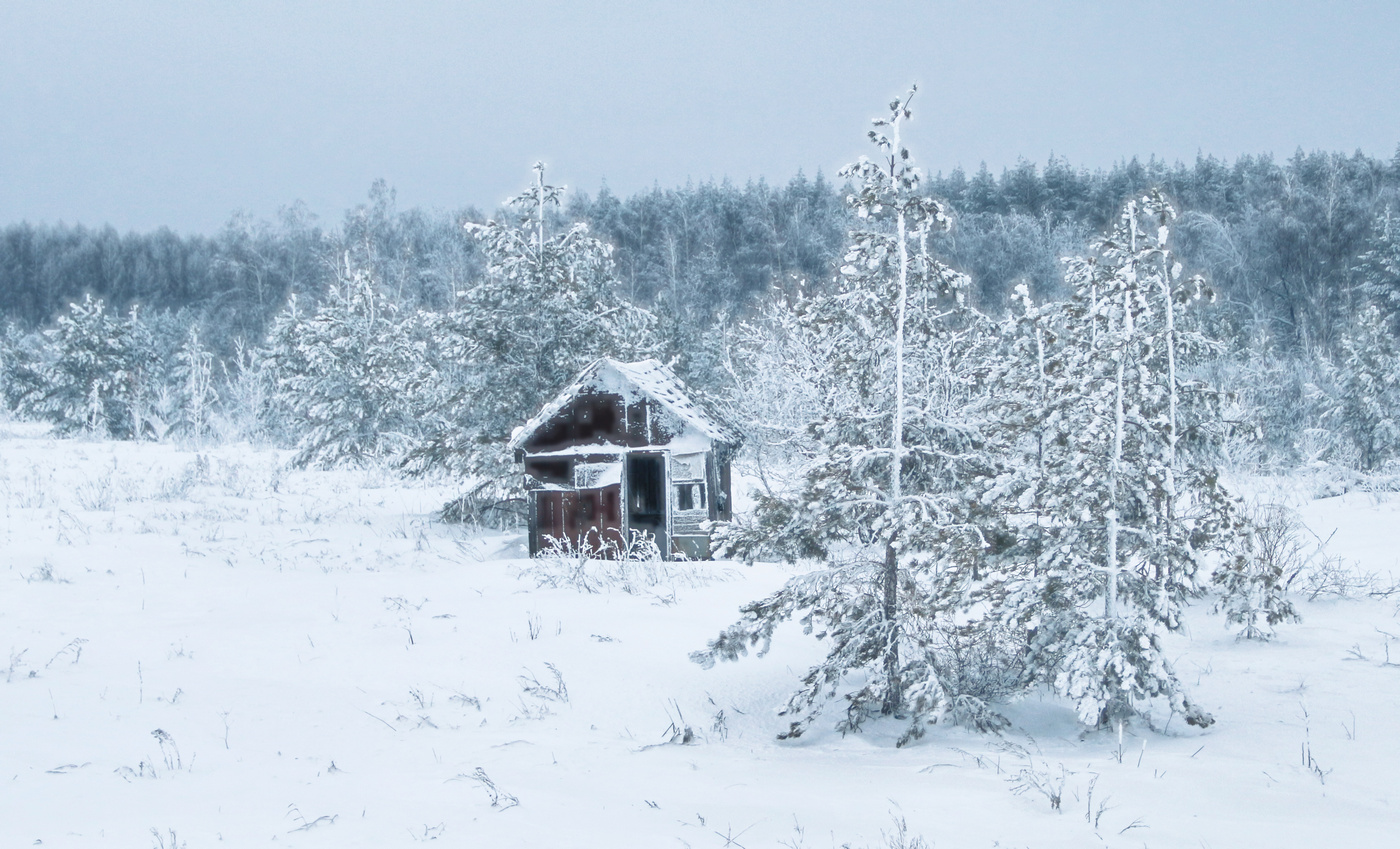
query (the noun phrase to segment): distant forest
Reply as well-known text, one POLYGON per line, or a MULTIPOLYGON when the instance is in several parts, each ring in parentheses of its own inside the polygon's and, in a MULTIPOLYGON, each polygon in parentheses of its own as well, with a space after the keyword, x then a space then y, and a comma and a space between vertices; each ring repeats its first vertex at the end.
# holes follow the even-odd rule
MULTIPOLYGON (((1075 253, 1111 223, 1124 200, 1153 186, 1162 188, 1182 213, 1175 232, 1179 254, 1191 271, 1201 273, 1228 307, 1218 313, 1233 325, 1225 336, 1289 353, 1331 350, 1362 305, 1357 264, 1393 207, 1400 213, 1400 149, 1390 161, 1358 154, 1298 153, 1285 161, 1250 155, 1231 162, 1204 156, 1189 164, 1132 160, 1092 173, 1053 156, 1043 167, 1026 160, 996 176, 985 167, 970 175, 959 169, 926 181, 931 193, 948 201, 957 216, 954 229, 939 237, 938 254, 973 279, 975 304, 992 316, 1001 313, 1015 284, 1024 281, 1039 300, 1063 296, 1061 257, 1075 253)), ((483 273, 484 259, 461 225, 487 217, 474 208, 440 212, 397 208, 393 190, 381 181, 337 224, 322 223, 299 204, 286 208, 274 222, 236 215, 216 234, 181 235, 168 230, 121 234, 113 228, 14 223, 0 230, 0 317, 22 332, 46 326, 86 293, 119 312, 138 304, 146 316, 165 312, 195 326, 217 356, 229 357, 238 343, 259 346, 291 295, 312 306, 332 284, 343 259, 368 270, 389 297, 405 308, 447 309, 460 289, 483 273)), ((594 195, 572 192, 554 223, 581 221, 613 248, 620 295, 655 312, 683 372, 688 352, 719 325, 751 315, 774 287, 790 288, 797 279, 818 290, 834 277, 852 220, 841 184, 800 173, 785 184, 708 182, 617 197, 605 187, 594 195)))

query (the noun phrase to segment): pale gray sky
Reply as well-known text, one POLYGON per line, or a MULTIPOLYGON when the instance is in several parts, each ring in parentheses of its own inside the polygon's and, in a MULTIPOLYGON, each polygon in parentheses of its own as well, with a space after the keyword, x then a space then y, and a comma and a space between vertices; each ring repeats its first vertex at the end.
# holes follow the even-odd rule
POLYGON ((459 2, 274 0, 76 2, 0 0, 0 224, 22 219, 213 232, 237 209, 265 217, 298 198, 332 223, 381 176, 397 188, 400 206, 490 208, 525 185, 535 159, 548 161, 552 179, 593 194, 604 180, 619 194, 710 178, 785 180, 800 169, 830 173, 863 152, 868 120, 913 80, 921 86, 910 143, 929 170, 1008 166, 1022 156, 1042 163, 1051 152, 1093 169, 1133 155, 1192 160, 1198 150, 1224 157, 1268 151, 1285 158, 1299 147, 1392 156, 1400 139, 1400 2, 1141 2, 1134 0, 983 2, 459 2))

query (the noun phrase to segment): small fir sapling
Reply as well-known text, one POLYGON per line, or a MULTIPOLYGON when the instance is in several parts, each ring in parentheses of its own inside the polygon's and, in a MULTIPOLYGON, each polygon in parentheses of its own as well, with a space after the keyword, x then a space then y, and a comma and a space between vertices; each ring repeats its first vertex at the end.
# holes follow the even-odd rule
POLYGON ((1212 574, 1212 581, 1220 592, 1214 609, 1225 614, 1227 623, 1240 626, 1239 638, 1267 641, 1273 637, 1275 626, 1287 622, 1296 622, 1301 619, 1286 593, 1289 587, 1306 566, 1306 557, 1299 536, 1299 521, 1290 509, 1276 504, 1258 507, 1248 516, 1243 538, 1235 538, 1239 545, 1212 574))

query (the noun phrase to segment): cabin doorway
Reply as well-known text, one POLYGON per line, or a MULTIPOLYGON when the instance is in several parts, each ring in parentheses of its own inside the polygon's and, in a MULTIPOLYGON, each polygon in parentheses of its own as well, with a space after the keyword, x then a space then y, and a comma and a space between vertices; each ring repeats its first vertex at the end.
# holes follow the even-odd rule
POLYGON ((629 529, 652 535, 663 557, 669 553, 666 531, 667 520, 666 511, 667 505, 664 456, 657 454, 630 454, 626 461, 627 516, 629 529))

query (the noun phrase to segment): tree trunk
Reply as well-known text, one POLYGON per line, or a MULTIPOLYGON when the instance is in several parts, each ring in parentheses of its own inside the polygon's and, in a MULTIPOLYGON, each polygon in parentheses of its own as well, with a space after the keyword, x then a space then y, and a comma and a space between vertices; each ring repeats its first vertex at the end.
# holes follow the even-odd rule
MULTIPOLYGON (((1165 313, 1165 336, 1168 364, 1169 413, 1165 483, 1164 521, 1169 540, 1174 536, 1176 521, 1176 503, 1178 496, 1175 474, 1177 461, 1178 429, 1178 389, 1176 371, 1176 351, 1175 322, 1172 283, 1172 270, 1168 253, 1165 248, 1165 238, 1161 238, 1163 305, 1165 313)), ((1169 583, 1170 565, 1164 558, 1159 564, 1159 581, 1160 603, 1164 612, 1169 609, 1169 583)))
MULTIPOLYGON (((883 611, 887 629, 885 665, 888 687, 883 713, 895 714, 902 706, 902 682, 900 676, 898 610, 897 606, 898 560, 895 543, 900 533, 899 513, 902 499, 902 462, 905 450, 903 436, 905 390, 904 381, 904 340, 908 295, 908 276, 909 260, 905 211, 901 207, 897 215, 897 233, 899 252, 899 287, 894 348, 896 374, 895 401, 892 426, 890 502, 889 508, 893 514, 893 529, 886 545, 883 578, 883 611)), ((894 151, 900 151, 900 120, 897 116, 894 122, 894 151)), ((892 178, 895 165, 891 159, 892 178)))
POLYGON ((888 685, 883 713, 892 714, 897 713, 902 706, 903 699, 899 652, 899 625, 897 617, 898 563, 896 550, 892 542, 886 544, 883 577, 883 608, 884 618, 887 625, 887 643, 884 664, 888 685))
POLYGON ((1118 489, 1123 453, 1125 422, 1124 384, 1125 380, 1125 363, 1132 326, 1130 308, 1125 294, 1124 313, 1124 343, 1119 353, 1115 380, 1114 425, 1113 440, 1107 478, 1108 508, 1106 518, 1106 576, 1104 618, 1110 620, 1117 616, 1117 580, 1120 569, 1118 550, 1120 530, 1118 504, 1118 489))

